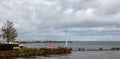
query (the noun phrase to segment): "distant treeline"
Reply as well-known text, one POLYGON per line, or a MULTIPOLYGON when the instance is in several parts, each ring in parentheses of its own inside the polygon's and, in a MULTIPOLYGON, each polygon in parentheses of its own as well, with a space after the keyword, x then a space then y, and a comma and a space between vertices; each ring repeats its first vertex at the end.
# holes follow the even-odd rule
MULTIPOLYGON (((16 41, 14 42, 22 44, 27 43, 65 43, 65 41, 16 41)), ((72 41, 68 41, 68 43, 72 43, 72 41)))

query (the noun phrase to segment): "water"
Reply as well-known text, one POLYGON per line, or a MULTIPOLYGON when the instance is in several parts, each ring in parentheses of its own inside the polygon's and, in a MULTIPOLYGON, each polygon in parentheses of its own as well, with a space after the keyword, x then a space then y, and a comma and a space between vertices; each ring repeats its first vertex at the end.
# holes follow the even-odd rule
POLYGON ((29 57, 25 58, 27 57, 21 58, 15 58, 18 59, 120 59, 120 51, 73 51, 72 54, 68 55, 55 55, 47 57, 37 56, 29 57))
MULTIPOLYGON (((120 47, 120 41, 73 41, 72 43, 68 43, 68 47, 73 48, 75 50, 77 50, 79 48, 85 48, 87 50, 95 48, 100 48, 109 49, 113 47, 120 47)), ((59 47, 60 46, 65 47, 65 43, 34 43, 30 44, 21 44, 27 47, 41 48, 46 47, 51 45, 55 47, 59 47)))
MULTIPOLYGON (((120 51, 72 51, 72 54, 66 55, 52 55, 48 57, 38 56, 26 57, 18 58, 14 58, 17 59, 120 59, 120 51)), ((73 41, 75 42, 69 43, 69 47, 73 48, 74 49, 83 48, 87 49, 96 48, 100 48, 100 47, 104 48, 119 47, 120 47, 120 41, 73 41)), ((56 47, 61 46, 65 47, 65 43, 34 43, 32 44, 23 44, 24 46, 29 47, 33 47, 37 48, 46 47, 50 45, 52 45, 56 47)))

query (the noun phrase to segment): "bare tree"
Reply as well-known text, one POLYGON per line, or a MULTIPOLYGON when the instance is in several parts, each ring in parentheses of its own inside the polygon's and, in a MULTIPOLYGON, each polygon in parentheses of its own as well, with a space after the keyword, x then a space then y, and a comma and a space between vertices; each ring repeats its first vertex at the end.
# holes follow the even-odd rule
POLYGON ((3 39, 7 39, 6 40, 9 45, 9 42, 13 42, 18 35, 13 23, 14 22, 12 22, 8 20, 5 22, 4 21, 4 26, 3 24, 1 31, 2 29, 2 35, 3 39))

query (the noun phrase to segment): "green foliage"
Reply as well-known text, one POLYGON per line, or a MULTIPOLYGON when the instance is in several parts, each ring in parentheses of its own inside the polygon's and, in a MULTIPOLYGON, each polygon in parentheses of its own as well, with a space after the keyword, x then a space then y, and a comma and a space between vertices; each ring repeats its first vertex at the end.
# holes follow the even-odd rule
POLYGON ((24 48, 21 48, 18 50, 2 51, 0 51, 0 57, 21 57, 34 56, 47 56, 53 54, 57 55, 66 54, 70 54, 71 52, 70 48, 52 48, 54 49, 43 48, 37 49, 39 48, 28 48, 22 47, 24 48))
POLYGON ((20 51, 20 55, 25 56, 31 56, 40 55, 45 56, 51 54, 70 54, 71 53, 71 49, 67 48, 52 48, 54 49, 42 48, 39 49, 35 48, 20 48, 19 51, 20 51))
POLYGON ((34 48, 20 48, 19 50, 21 55, 27 56, 30 55, 37 55, 39 51, 38 49, 34 48))

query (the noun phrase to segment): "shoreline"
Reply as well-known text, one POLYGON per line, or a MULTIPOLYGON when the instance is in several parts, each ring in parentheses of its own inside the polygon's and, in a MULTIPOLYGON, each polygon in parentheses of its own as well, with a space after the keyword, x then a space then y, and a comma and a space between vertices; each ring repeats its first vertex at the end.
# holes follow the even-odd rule
MULTIPOLYGON (((73 52, 75 51, 71 51, 71 53, 66 53, 68 54, 64 53, 66 54, 62 53, 64 54, 54 54, 42 55, 15 55, 20 53, 16 51, 17 52, 13 51, 0 51, 0 58, 22 58, 26 57, 24 58, 30 57, 39 56, 43 57, 41 56, 46 57, 50 57, 52 55, 68 55, 72 53, 73 52), (3 53, 5 54, 1 56, 2 53, 3 53), (7 53, 6 54, 6 52, 7 52, 7 53), (11 53, 12 53, 12 54, 11 55, 11 53)), ((111 51, 120 51, 120 50, 105 50, 99 51, 101 50, 96 50, 92 51, 94 50, 89 50, 81 51, 75 50, 78 52, 93 52, 91 51, 96 52, 111 51)))
POLYGON ((38 48, 40 49, 34 48, 20 48, 19 50, 15 50, 5 51, 0 51, 0 58, 5 58, 18 57, 23 57, 36 56, 43 56, 56 55, 66 55, 64 54, 68 55, 66 54, 71 54, 71 49, 67 48, 51 48, 53 49, 45 48, 38 48))
MULTIPOLYGON (((5 56, 1 57, 0 55, 0 58, 32 58, 33 56, 33 58, 37 56, 42 57, 51 57, 53 55, 57 55, 61 56, 66 55, 70 55, 68 54, 51 54, 49 55, 44 56, 42 55, 36 55, 24 56, 7 56, 3 57, 5 56)), ((88 50, 90 51, 70 51, 73 52, 83 52, 81 53, 86 52, 86 53, 89 52, 105 52, 103 51, 92 51, 88 50)), ((110 51, 112 52, 113 50, 105 50, 109 52, 110 51)), ((120 51, 120 50, 114 50, 115 51, 120 51)), ((1 52, 1 51, 0 50, 0 52, 1 52)), ((5 51, 4 50, 4 52, 5 52, 5 51)))

